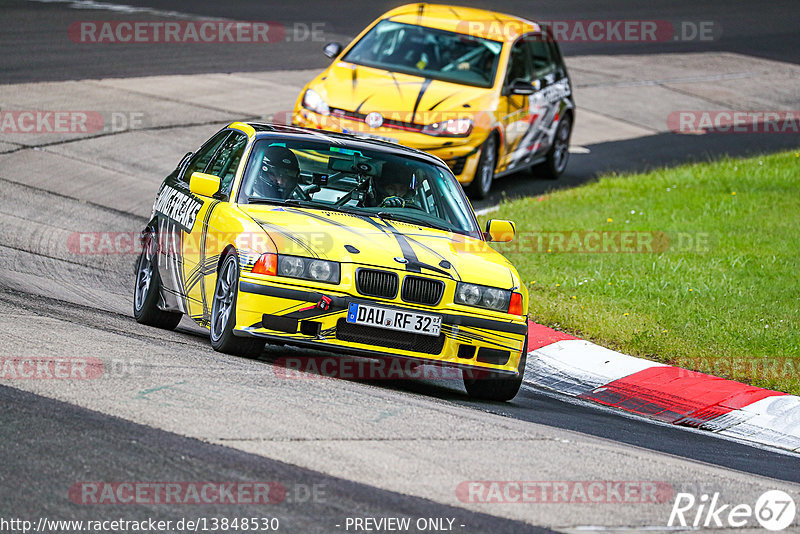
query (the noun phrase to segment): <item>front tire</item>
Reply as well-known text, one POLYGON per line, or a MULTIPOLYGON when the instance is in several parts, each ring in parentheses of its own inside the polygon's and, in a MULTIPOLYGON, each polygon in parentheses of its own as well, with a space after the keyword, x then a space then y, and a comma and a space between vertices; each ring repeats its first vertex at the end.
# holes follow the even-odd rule
POLYGON ((470 196, 476 199, 482 199, 487 196, 491 188, 493 182, 496 163, 497 145, 497 137, 491 133, 482 146, 481 153, 473 180, 468 187, 468 192, 470 196))
POLYGON ((230 252, 224 259, 218 275, 212 304, 211 315, 210 335, 211 345, 214 350, 228 354, 241 355, 250 355, 257 354, 263 347, 263 343, 256 339, 236 337, 233 333, 233 329, 236 323, 236 303, 238 291, 239 270, 238 255, 234 252, 230 252))
POLYGON ((179 312, 166 311, 159 309, 158 304, 160 297, 160 287, 161 283, 157 264, 158 245, 152 231, 146 233, 143 242, 142 250, 136 265, 136 284, 134 290, 133 315, 137 322, 147 325, 170 330, 174 329, 179 323, 183 314, 179 312))
POLYGON ((559 178, 566 168, 569 157, 569 144, 572 128, 572 116, 567 113, 561 120, 557 128, 553 143, 547 154, 544 162, 537 169, 542 177, 552 180, 559 178))
POLYGON ((518 392, 523 381, 527 358, 527 349, 528 345, 526 337, 523 347, 522 354, 517 369, 518 373, 515 377, 490 371, 462 370, 462 376, 465 388, 471 398, 483 400, 503 402, 513 399, 518 392))

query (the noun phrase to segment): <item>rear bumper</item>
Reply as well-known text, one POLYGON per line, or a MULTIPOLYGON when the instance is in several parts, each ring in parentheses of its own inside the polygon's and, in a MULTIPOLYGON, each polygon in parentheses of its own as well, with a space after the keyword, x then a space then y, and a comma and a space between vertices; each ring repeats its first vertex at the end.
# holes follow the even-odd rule
POLYGON ((360 356, 401 358, 456 367, 490 370, 515 376, 527 330, 527 318, 521 318, 517 321, 503 321, 480 316, 449 312, 445 310, 369 299, 336 292, 322 292, 283 285, 260 283, 244 279, 240 281, 237 302, 235 335, 262 338, 273 343, 285 344, 360 356), (441 333, 438 337, 346 323, 347 308, 351 301, 383 307, 442 315, 441 333))

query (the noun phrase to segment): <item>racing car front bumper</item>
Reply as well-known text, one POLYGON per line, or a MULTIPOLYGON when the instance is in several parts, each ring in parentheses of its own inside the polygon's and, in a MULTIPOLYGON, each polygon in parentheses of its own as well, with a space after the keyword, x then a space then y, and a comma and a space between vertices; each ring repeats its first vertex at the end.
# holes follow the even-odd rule
POLYGON ((241 279, 236 308, 237 324, 234 335, 262 338, 272 343, 295 345, 336 352, 371 357, 405 358, 455 367, 489 370, 515 376, 527 333, 527 317, 521 317, 511 322, 447 310, 376 300, 344 293, 315 290, 280 284, 266 284, 252 279, 241 279), (363 304, 389 309, 441 315, 440 335, 434 336, 349 323, 347 319, 348 306, 352 303, 363 304))

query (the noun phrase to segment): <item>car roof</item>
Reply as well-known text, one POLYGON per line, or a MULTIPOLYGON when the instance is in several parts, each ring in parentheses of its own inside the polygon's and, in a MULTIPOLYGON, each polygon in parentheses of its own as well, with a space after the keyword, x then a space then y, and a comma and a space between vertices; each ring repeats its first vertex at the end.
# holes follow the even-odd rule
POLYGON ((258 139, 275 137, 286 138, 295 138, 299 140, 320 141, 334 145, 355 149, 362 149, 379 151, 394 155, 414 158, 438 165, 446 165, 441 159, 431 154, 398 144, 357 135, 340 133, 294 126, 257 122, 234 122, 227 127, 236 128, 246 132, 248 126, 254 130, 254 137, 258 139))
POLYGON ((457 33, 462 33, 497 41, 513 41, 518 36, 526 33, 542 31, 539 24, 523 18, 482 9, 458 6, 419 3, 402 6, 387 12, 383 17, 399 22, 440 29, 457 33))

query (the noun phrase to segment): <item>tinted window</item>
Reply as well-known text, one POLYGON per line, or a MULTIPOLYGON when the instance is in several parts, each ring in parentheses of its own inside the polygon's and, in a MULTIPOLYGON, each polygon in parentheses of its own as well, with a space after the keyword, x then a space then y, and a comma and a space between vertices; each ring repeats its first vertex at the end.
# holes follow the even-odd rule
POLYGON ((344 57, 343 61, 434 79, 483 87, 491 87, 494 81, 496 68, 502 43, 463 34, 387 20, 383 20, 370 30, 344 57))
POLYGON ((230 136, 221 144, 210 164, 207 168, 206 172, 220 177, 221 181, 220 193, 226 197, 230 194, 230 190, 237 169, 246 145, 248 139, 245 134, 238 132, 232 132, 230 136))
POLYGON ((217 149, 227 137, 231 131, 222 131, 217 134, 210 140, 203 145, 193 157, 188 166, 183 176, 183 180, 188 182, 193 172, 205 172, 206 169, 217 149))
POLYGON ((261 139, 252 148, 239 192, 239 202, 289 204, 316 209, 339 211, 388 220, 398 220, 480 238, 481 234, 469 204, 459 184, 447 167, 437 165, 424 161, 369 149, 354 150, 317 141, 261 139))
POLYGON ((552 54, 552 50, 547 41, 543 38, 534 38, 526 39, 530 51, 533 67, 534 79, 539 79, 549 74, 553 73, 556 69, 555 59, 552 54))
POLYGON ((506 84, 509 85, 516 80, 521 80, 529 82, 532 80, 531 75, 531 70, 527 48, 522 41, 519 41, 512 46, 510 54, 506 80, 506 84))

